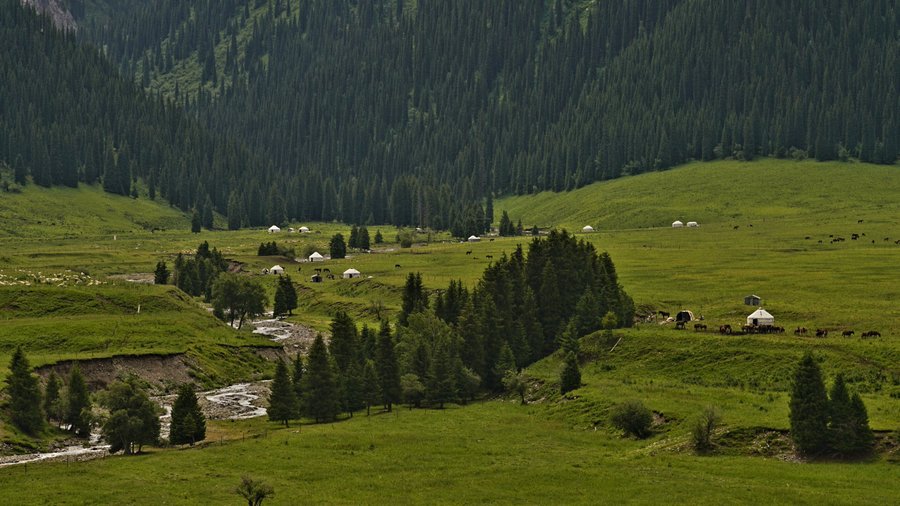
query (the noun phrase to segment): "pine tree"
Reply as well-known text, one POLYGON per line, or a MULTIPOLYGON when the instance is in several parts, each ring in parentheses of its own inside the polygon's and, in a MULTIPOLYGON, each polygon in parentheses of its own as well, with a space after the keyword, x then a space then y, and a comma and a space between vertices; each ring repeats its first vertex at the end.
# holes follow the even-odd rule
POLYGON ((400 401, 401 396, 400 375, 399 367, 394 348, 394 344, 389 325, 386 321, 382 321, 381 327, 377 339, 375 365, 377 370, 381 395, 381 399, 388 411, 392 411, 392 405, 400 401))
POLYGON ((60 420, 61 416, 61 395, 60 397, 61 382, 55 371, 51 371, 46 383, 43 399, 43 409, 48 421, 53 420, 60 420))
POLYGON ((367 228, 364 226, 359 229, 358 243, 357 248, 364 250, 370 250, 370 237, 367 228))
POLYGON ((414 313, 424 311, 428 306, 428 297, 424 290, 421 277, 421 273, 409 273, 407 277, 402 296, 402 303, 401 312, 399 316, 399 321, 401 325, 407 325, 409 316, 414 313))
POLYGON ((268 417, 270 421, 280 421, 284 426, 289 426, 289 420, 296 416, 297 410, 297 401, 294 389, 289 375, 287 366, 283 361, 279 360, 276 365, 275 374, 271 385, 271 389, 269 398, 268 417))
POLYGON ((560 375, 560 393, 563 394, 581 387, 581 374, 576 355, 573 353, 568 353, 566 356, 563 368, 560 375))
POLYGON ((297 307, 297 295, 296 290, 289 276, 287 275, 279 275, 274 298, 273 316, 278 317, 287 314, 292 314, 292 310, 297 307))
POLYGON ((303 406, 305 396, 303 390, 303 384, 304 366, 303 359, 300 353, 296 353, 292 366, 291 373, 292 384, 297 402, 297 410, 295 414, 296 418, 300 418, 304 413, 304 404, 303 406))
POLYGON ((202 226, 202 222, 201 215, 195 208, 192 212, 191 223, 191 233, 200 233, 202 226))
POLYGON ((171 444, 189 444, 193 446, 196 442, 205 440, 206 430, 205 417, 200 409, 197 398, 192 385, 188 384, 182 384, 179 389, 178 395, 172 407, 171 416, 170 434, 169 439, 171 444))
POLYGON ((377 246, 377 244, 381 244, 384 242, 383 237, 381 233, 379 228, 379 230, 376 230, 376 233, 374 237, 374 242, 377 246))
POLYGON ((214 218, 213 205, 209 195, 206 195, 204 203, 201 212, 201 222, 203 227, 209 230, 213 229, 214 222, 214 218))
POLYGON ((305 397, 304 404, 307 415, 314 418, 316 422, 332 421, 340 410, 340 393, 327 348, 320 333, 315 339, 309 351, 306 371, 304 375, 304 391, 305 397))
POLYGON ((494 369, 494 373, 497 378, 502 378, 510 371, 515 372, 519 371, 516 365, 515 357, 508 343, 502 347, 494 369))
POLYGON ((829 435, 830 449, 842 456, 852 456, 866 453, 871 450, 873 438, 868 422, 867 410, 857 392, 851 397, 848 391, 842 374, 838 374, 829 395, 829 435))
POLYGON ((92 423, 90 414, 92 406, 89 392, 86 383, 78 365, 77 364, 72 367, 68 380, 68 384, 66 396, 66 412, 63 422, 70 426, 70 430, 81 437, 85 437, 89 436, 92 423))
POLYGON ((827 427, 829 406, 820 368, 811 354, 807 352, 798 365, 795 375, 790 397, 790 415, 791 435, 800 454, 806 456, 815 456, 826 450, 828 445, 828 431, 827 427))
POLYGON ((241 228, 243 217, 243 206, 240 197, 236 191, 232 191, 229 197, 227 207, 227 212, 228 230, 237 230, 241 228))
POLYGON ((159 261, 156 266, 154 273, 154 284, 167 284, 170 274, 166 264, 164 261, 159 261))
POLYGON ((370 415, 371 406, 379 402, 381 398, 379 382, 374 363, 372 360, 366 360, 363 371, 362 386, 362 395, 366 408, 366 415, 370 415))
POLYGON ((451 402, 457 400, 457 392, 453 370, 453 366, 447 346, 439 343, 436 347, 427 379, 427 394, 429 401, 433 404, 438 404, 439 409, 443 409, 446 402, 451 402))
POLYGON ((346 257, 346 246, 342 234, 338 233, 333 236, 330 241, 329 246, 330 251, 330 255, 332 259, 341 259, 346 257))
POLYGON ((357 226, 353 225, 350 232, 348 244, 349 248, 354 249, 359 248, 359 230, 357 226))
POLYGON ((855 392, 851 398, 851 422, 854 429, 853 436, 855 443, 854 448, 855 454, 865 454, 870 453, 874 445, 874 436, 869 424, 867 410, 859 394, 855 392))
POLYGON ((358 362, 360 354, 357 329, 355 324, 352 319, 345 311, 339 310, 336 313, 330 325, 331 337, 329 348, 331 355, 334 359, 340 372, 343 374, 350 368, 352 364, 358 362))

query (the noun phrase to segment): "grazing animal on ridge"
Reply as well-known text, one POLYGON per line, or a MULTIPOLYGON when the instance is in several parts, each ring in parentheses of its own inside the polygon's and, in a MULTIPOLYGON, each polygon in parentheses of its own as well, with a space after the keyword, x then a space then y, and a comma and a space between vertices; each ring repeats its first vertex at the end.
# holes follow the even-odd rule
POLYGON ((399 264, 395 264, 394 268, 397 269, 401 268, 401 265, 399 264))
POLYGON ((472 250, 468 250, 470 251, 466 251, 466 255, 470 255, 472 254, 472 250))
POLYGON ((664 318, 668 318, 670 315, 670 313, 668 312, 662 311, 658 311, 658 315, 664 318))
POLYGON ((694 325, 695 331, 702 331, 700 330, 706 331, 707 329, 707 325, 705 324, 698 323, 694 325))
POLYGON ((725 334, 727 335, 732 333, 732 329, 730 324, 720 325, 719 331, 721 334, 725 334))
POLYGON ((880 332, 873 330, 872 331, 864 332, 861 335, 862 338, 877 337, 881 337, 881 336, 880 332))
POLYGON ((827 337, 828 333, 829 332, 825 329, 817 329, 816 332, 816 337, 827 337))
POLYGON ((794 331, 795 335, 801 336, 799 335, 806 335, 807 331, 808 330, 804 327, 799 327, 794 331))
POLYGON ((846 330, 842 332, 842 337, 849 337, 853 336, 855 332, 852 330, 846 330))
POLYGON ((677 321, 675 325, 675 329, 680 330, 684 330, 685 328, 685 322, 683 321, 677 321))

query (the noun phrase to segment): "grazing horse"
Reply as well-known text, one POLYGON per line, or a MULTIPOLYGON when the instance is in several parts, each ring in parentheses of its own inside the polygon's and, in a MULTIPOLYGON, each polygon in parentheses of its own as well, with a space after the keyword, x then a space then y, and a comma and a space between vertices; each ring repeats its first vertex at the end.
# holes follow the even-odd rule
POLYGON ((827 337, 828 333, 827 329, 817 329, 816 332, 816 337, 827 337))
POLYGON ((677 321, 675 325, 675 329, 680 330, 684 330, 685 328, 685 322, 683 321, 677 321))
POLYGON ((326 272, 330 273, 331 272, 329 268, 324 268, 323 271, 326 272))
POLYGON ((846 330, 842 332, 842 337, 849 337, 853 336, 855 332, 852 330, 846 330))
POLYGON ((807 333, 807 329, 804 327, 799 327, 794 331, 795 335, 801 336, 799 335, 806 335, 807 333))
POLYGON ((470 255, 472 254, 472 250, 468 250, 470 251, 466 251, 466 255, 470 255))
POLYGON ((401 268, 401 265, 399 264, 395 264, 394 268, 397 269, 401 268))
POLYGON ((490 238, 489 241, 489 242, 493 242, 495 240, 494 238, 490 238))
POLYGON ((700 330, 706 331, 707 329, 707 325, 699 323, 698 323, 694 325, 695 331, 702 331, 700 330))
POLYGON ((725 334, 727 335, 732 333, 732 328, 730 324, 720 325, 719 331, 721 334, 725 334))
POLYGON ((858 240, 860 236, 856 233, 852 233, 854 234, 851 234, 851 240, 858 240))
POLYGON ((873 331, 863 332, 861 335, 862 338, 875 337, 881 337, 881 335, 878 331, 872 330, 873 331))
POLYGON ((493 255, 486 255, 485 258, 489 259, 493 259, 493 255))
POLYGON ((658 311, 658 315, 664 318, 668 318, 670 315, 670 313, 668 312, 662 311, 658 311))

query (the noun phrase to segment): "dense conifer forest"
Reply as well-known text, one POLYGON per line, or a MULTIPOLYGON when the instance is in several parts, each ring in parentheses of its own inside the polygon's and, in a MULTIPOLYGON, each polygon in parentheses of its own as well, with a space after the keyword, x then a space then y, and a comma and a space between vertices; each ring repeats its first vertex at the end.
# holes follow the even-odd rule
POLYGON ((900 149, 900 94, 898 86, 900 43, 897 5, 890 0, 734 1, 693 0, 555 1, 319 0, 156 0, 148 2, 71 1, 70 6, 79 24, 77 35, 52 34, 48 24, 18 10, 7 0, 3 4, 4 46, 18 49, 3 54, 4 85, 0 85, 0 159, 31 174, 38 185, 102 181, 110 191, 127 192, 130 180, 139 180, 182 209, 211 208, 229 216, 231 226, 278 223, 290 218, 451 228, 461 235, 477 232, 491 216, 489 199, 495 195, 570 190, 598 180, 662 169, 693 159, 776 157, 845 159, 894 164, 900 149), (112 66, 148 92, 147 99, 112 75, 112 66), (66 127, 78 118, 88 126, 66 127))

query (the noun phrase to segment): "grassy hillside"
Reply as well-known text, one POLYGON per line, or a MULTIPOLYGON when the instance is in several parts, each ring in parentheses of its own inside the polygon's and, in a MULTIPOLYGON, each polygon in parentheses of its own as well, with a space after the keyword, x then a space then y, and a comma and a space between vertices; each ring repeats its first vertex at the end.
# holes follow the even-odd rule
POLYGON ((120 503, 125 494, 133 504, 222 504, 240 501, 232 491, 245 474, 275 486, 275 496, 265 504, 421 504, 497 503, 502 504, 535 504, 660 503, 729 504, 787 503, 796 504, 888 504, 899 494, 895 465, 884 463, 853 465, 829 463, 806 465, 770 459, 728 456, 696 457, 653 447, 658 443, 623 439, 602 430, 572 430, 566 423, 547 418, 541 406, 520 406, 511 402, 490 402, 441 411, 397 409, 394 413, 368 417, 358 415, 348 422, 284 429, 257 420, 230 424, 231 430, 257 436, 251 439, 190 450, 163 452, 142 457, 118 457, 75 465, 49 464, 0 470, 0 490, 11 503, 120 503))

